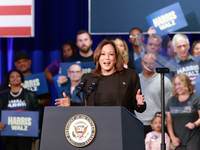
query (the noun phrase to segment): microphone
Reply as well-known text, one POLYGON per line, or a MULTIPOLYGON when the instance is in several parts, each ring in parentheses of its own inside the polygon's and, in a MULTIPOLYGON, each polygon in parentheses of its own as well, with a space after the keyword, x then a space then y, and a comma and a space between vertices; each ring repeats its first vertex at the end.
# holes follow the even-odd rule
POLYGON ((83 78, 80 82, 77 87, 78 93, 77 91, 78 94, 83 91, 83 87, 86 85, 87 81, 87 79, 83 78))
POLYGON ((99 79, 95 78, 92 82, 92 84, 88 87, 87 96, 87 97, 94 91, 97 86, 99 82, 99 79))

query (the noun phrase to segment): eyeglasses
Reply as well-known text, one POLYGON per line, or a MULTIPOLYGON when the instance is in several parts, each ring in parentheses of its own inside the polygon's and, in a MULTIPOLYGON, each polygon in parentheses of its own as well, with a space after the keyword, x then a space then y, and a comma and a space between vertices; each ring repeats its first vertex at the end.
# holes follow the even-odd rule
POLYGON ((139 36, 140 35, 129 35, 129 38, 135 38, 139 36))
POLYGON ((69 71, 69 73, 74 74, 80 74, 82 72, 80 71, 69 71))

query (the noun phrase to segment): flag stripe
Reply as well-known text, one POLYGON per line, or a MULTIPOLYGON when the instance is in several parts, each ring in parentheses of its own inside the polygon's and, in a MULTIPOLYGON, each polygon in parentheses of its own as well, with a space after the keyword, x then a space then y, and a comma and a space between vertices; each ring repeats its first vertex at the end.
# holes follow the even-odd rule
POLYGON ((0 27, 28 27, 32 26, 32 21, 33 23, 32 16, 30 15, 21 15, 23 16, 17 15, 16 16, 14 15, 10 16, 0 16, 0 27))
POLYGON ((33 0, 0 0, 0 5, 5 5, 3 6, 12 5, 32 5, 33 4, 33 0))
POLYGON ((31 27, 0 27, 0 36, 20 36, 18 35, 23 36, 31 36, 31 27))
POLYGON ((31 15, 31 6, 0 6, 0 15, 31 15))

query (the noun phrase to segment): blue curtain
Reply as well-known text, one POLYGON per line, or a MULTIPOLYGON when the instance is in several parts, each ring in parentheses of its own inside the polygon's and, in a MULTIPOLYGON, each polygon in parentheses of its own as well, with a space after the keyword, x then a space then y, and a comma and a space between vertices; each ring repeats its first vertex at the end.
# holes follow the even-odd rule
MULTIPOLYGON (((30 56, 32 61, 31 70, 32 73, 36 73, 43 72, 47 65, 57 59, 61 57, 61 45, 70 40, 76 40, 76 34, 78 30, 83 29, 88 30, 88 0, 47 0, 49 1, 41 0, 35 0, 35 37, 29 38, 0 38, 0 83, 6 74, 10 70, 15 68, 14 63, 14 57, 15 53, 19 51, 24 50, 28 52, 30 56)), ((52 105, 54 105, 54 99, 57 98, 56 90, 52 84, 48 83, 49 85, 52 97, 52 105)), ((92 48, 95 49, 98 43, 102 40, 102 36, 92 36, 94 43, 92 48)))

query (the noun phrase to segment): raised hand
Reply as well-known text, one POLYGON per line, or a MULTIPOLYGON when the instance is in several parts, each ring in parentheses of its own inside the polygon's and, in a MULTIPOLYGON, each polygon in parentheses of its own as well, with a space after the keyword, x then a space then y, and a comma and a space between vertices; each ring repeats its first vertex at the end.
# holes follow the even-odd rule
POLYGON ((54 101, 56 101, 55 105, 63 107, 61 106, 70 106, 70 101, 69 96, 68 98, 64 92, 63 93, 64 98, 57 99, 54 101))
POLYGON ((144 105, 145 100, 144 99, 144 95, 142 94, 140 94, 140 89, 138 89, 136 96, 137 103, 140 107, 140 105, 144 105))

